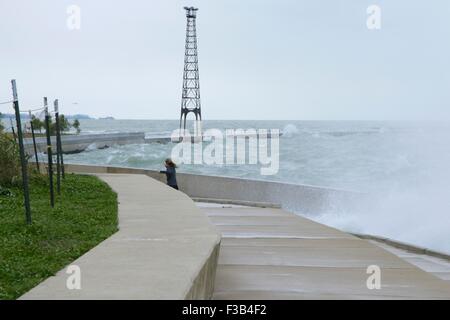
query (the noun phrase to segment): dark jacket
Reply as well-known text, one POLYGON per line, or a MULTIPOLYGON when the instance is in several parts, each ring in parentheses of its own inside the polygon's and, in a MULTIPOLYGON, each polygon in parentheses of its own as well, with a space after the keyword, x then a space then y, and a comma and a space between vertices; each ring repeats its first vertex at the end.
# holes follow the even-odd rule
POLYGON ((160 171, 160 173, 165 173, 167 178, 167 184, 170 186, 177 186, 176 173, 176 172, 175 168, 171 167, 167 167, 166 170, 167 171, 160 171))

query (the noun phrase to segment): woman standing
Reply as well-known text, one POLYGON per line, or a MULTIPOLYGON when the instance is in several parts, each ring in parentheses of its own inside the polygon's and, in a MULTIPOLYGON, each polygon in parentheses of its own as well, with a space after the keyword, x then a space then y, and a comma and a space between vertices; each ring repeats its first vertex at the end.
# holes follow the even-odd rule
POLYGON ((165 164, 166 170, 164 171, 160 171, 160 173, 165 173, 167 178, 167 184, 177 190, 178 190, 177 182, 176 177, 176 164, 169 158, 165 160, 165 164))

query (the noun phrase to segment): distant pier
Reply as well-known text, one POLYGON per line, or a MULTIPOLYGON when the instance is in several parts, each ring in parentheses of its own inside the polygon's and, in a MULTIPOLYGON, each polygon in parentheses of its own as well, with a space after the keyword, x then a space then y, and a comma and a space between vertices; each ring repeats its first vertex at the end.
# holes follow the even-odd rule
MULTIPOLYGON (((62 145, 62 149, 65 154, 78 153, 82 152, 90 148, 97 149, 102 149, 110 147, 114 145, 136 144, 145 143, 146 141, 144 132, 130 132, 126 133, 118 133, 96 134, 68 135, 61 135, 62 145)), ((47 150, 47 145, 45 137, 36 137, 37 151, 45 154, 47 150)), ((24 144, 27 154, 33 154, 33 142, 31 138, 24 139, 24 144)), ((56 137, 52 137, 52 148, 56 149, 56 137)))
MULTIPOLYGON (((160 143, 181 142, 177 139, 173 139, 168 135, 161 135, 155 134, 151 135, 147 135, 143 132, 125 132, 121 133, 88 134, 76 135, 61 135, 63 153, 68 154, 79 153, 91 149, 104 149, 115 145, 160 143)), ((37 152, 46 153, 47 149, 46 137, 36 137, 37 152)), ((34 154, 32 138, 25 138, 24 143, 25 149, 28 154, 32 155, 34 154)), ((194 136, 189 137, 193 143, 202 141, 205 137, 194 136)), ((242 135, 234 135, 235 137, 256 138, 258 135, 244 134, 242 135)), ((52 137, 52 147, 56 149, 56 137, 52 137)), ((269 131, 267 138, 273 138, 269 131)), ((278 135, 281 136, 282 132, 278 135)))

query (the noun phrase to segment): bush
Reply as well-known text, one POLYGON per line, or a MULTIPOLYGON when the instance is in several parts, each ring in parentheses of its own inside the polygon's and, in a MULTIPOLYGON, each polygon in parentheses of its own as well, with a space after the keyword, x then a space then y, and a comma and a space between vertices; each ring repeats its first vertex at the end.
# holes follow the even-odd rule
POLYGON ((20 179, 20 158, 18 146, 16 144, 13 139, 4 133, 0 133, 0 186, 9 186, 13 185, 16 181, 20 179))
POLYGON ((3 116, 1 112, 0 114, 0 134, 4 129, 4 127, 2 123, 2 118, 3 116))
POLYGON ((40 133, 42 133, 42 129, 46 127, 45 126, 44 121, 42 121, 34 115, 33 114, 31 120, 34 130, 39 130, 40 133))
POLYGON ((72 125, 76 130, 76 131, 78 135, 81 131, 80 127, 80 123, 78 119, 75 119, 72 125))

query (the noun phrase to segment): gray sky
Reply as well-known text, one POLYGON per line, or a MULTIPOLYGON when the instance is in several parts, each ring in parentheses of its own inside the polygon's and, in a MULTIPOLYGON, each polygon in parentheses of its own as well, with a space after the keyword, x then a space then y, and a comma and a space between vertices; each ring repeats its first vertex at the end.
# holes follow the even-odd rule
MULTIPOLYGON (((396 119, 450 119, 450 1, 446 0, 208 0, 120 0, 38 0, 0 0, 0 101, 10 98, 10 78, 17 78, 22 107, 40 105, 43 95, 60 99, 63 113, 85 113, 95 116, 112 116, 131 119, 177 119, 179 115, 184 50, 185 20, 184 5, 198 6, 198 28, 202 111, 204 119, 316 119, 320 120, 363 119, 383 120, 396 119), (70 31, 66 25, 66 7, 72 3, 81 7, 81 31, 70 31), (372 4, 380 5, 382 12, 380 30, 368 30, 366 8, 372 4)), ((6 106, 0 106, 1 113, 9 110, 6 106)))

